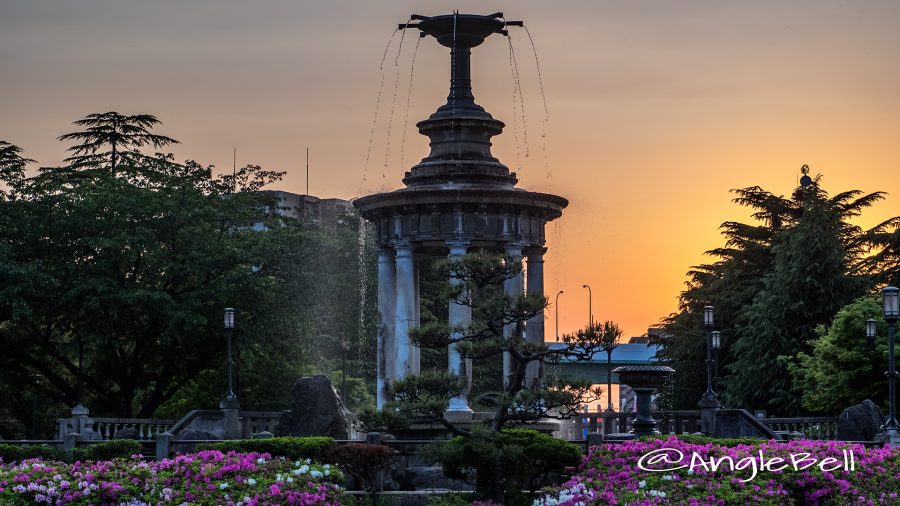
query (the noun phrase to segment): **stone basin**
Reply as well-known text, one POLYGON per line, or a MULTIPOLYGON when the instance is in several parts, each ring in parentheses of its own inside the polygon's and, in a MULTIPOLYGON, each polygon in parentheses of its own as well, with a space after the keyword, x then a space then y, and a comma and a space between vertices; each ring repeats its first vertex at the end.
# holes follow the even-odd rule
POLYGON ((636 403, 637 410, 636 417, 632 425, 632 433, 638 436, 660 434, 656 429, 656 421, 652 418, 651 409, 651 398, 654 392, 665 384, 666 378, 676 371, 670 367, 657 365, 618 366, 613 372, 618 374, 620 382, 630 386, 637 396, 636 403))
POLYGON ((631 366, 619 366, 612 371, 618 375, 621 383, 628 384, 632 389, 645 388, 658 389, 664 385, 667 377, 675 372, 673 368, 667 366, 649 365, 635 365, 631 366))

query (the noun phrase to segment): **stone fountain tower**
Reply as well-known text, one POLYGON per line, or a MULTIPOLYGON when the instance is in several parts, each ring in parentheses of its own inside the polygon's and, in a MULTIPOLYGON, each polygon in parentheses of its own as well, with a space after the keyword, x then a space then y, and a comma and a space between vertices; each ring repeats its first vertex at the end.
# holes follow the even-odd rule
MULTIPOLYGON (((415 28, 421 31, 421 37, 432 36, 442 45, 450 48, 451 72, 450 92, 446 103, 428 118, 417 124, 419 132, 430 139, 431 153, 404 175, 405 189, 359 197, 353 203, 363 216, 374 224, 379 248, 378 271, 377 406, 381 409, 386 399, 386 387, 391 381, 420 373, 419 349, 410 343, 409 329, 419 325, 419 259, 425 256, 447 256, 459 259, 469 251, 485 250, 499 252, 524 261, 525 271, 503 287, 508 294, 543 293, 543 256, 545 252, 545 223, 560 217, 568 201, 560 196, 517 189, 517 176, 491 154, 491 138, 501 133, 504 123, 494 118, 475 102, 471 89, 470 52, 492 34, 506 35, 506 26, 522 26, 521 22, 504 21, 502 13, 491 15, 454 14, 429 17, 414 15, 411 23, 400 25, 400 29, 415 28)), ((450 401, 447 414, 461 420, 471 416, 468 393, 464 393, 450 401)), ((448 370, 471 381, 471 369, 450 345, 448 370)), ((524 331, 526 339, 533 342, 544 342, 544 324, 542 315, 526 323, 524 331)), ((449 304, 450 325, 464 327, 472 320, 469 307, 449 304)), ((504 378, 508 377, 508 363, 504 362, 504 378)), ((511 325, 507 332, 522 332, 511 325)), ((531 371, 532 379, 542 373, 531 371)))

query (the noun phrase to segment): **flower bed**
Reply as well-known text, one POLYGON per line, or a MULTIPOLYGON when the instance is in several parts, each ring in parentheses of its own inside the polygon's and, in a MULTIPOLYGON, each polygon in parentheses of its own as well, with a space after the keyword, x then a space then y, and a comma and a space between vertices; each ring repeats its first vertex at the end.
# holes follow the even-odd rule
POLYGON ((226 454, 212 450, 178 456, 158 462, 146 462, 139 459, 103 461, 68 464, 32 459, 8 465, 0 465, 0 505, 52 504, 57 505, 134 505, 179 504, 254 506, 281 504, 296 505, 338 505, 341 488, 336 484, 343 480, 341 473, 327 465, 312 464, 308 461, 290 461, 282 458, 272 459, 269 454, 230 452, 226 454))
POLYGON ((665 440, 634 441, 593 447, 584 459, 573 477, 558 488, 547 491, 534 502, 534 506, 570 506, 588 504, 652 505, 657 504, 713 505, 750 504, 781 505, 847 505, 900 504, 900 450, 885 447, 865 449, 862 445, 833 442, 799 440, 785 443, 776 441, 728 446, 711 443, 704 444, 688 443, 671 436, 665 440))

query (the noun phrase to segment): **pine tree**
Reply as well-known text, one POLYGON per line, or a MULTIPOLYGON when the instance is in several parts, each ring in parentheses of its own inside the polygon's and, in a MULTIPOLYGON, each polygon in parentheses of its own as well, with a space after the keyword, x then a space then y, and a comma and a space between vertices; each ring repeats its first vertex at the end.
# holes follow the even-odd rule
POLYGON ((66 159, 74 167, 94 167, 107 165, 114 174, 120 164, 132 162, 142 157, 137 148, 147 145, 157 148, 180 142, 165 136, 151 133, 151 129, 162 123, 153 115, 141 114, 128 116, 113 112, 90 114, 83 119, 74 122, 73 124, 85 128, 84 130, 68 133, 57 138, 62 141, 73 140, 81 143, 67 149, 75 155, 66 159))

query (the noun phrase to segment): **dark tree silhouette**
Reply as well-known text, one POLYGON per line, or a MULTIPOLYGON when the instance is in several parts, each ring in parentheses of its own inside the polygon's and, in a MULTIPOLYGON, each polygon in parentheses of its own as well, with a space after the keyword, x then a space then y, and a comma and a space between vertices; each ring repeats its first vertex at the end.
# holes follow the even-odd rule
POLYGON ((893 218, 867 230, 850 223, 861 211, 886 196, 881 192, 865 194, 857 189, 830 196, 821 188, 818 176, 806 187, 797 188, 790 197, 776 195, 759 187, 736 190, 734 202, 751 209, 755 223, 725 222, 721 227, 725 240, 725 246, 706 252, 717 261, 693 267, 688 273, 687 289, 680 296, 679 311, 664 319, 665 330, 660 358, 676 369, 674 381, 664 395, 664 404, 675 409, 693 408, 705 388, 704 368, 700 367, 705 357, 705 341, 701 315, 703 305, 712 304, 716 311, 716 327, 722 334, 719 371, 726 373, 725 386, 718 391, 726 403, 735 407, 767 408, 785 416, 799 409, 798 394, 779 356, 789 357, 799 352, 809 353, 808 340, 815 337, 815 325, 829 323, 839 308, 873 287, 895 279, 898 262, 898 218, 893 218))
POLYGON ((77 167, 101 166, 108 162, 113 173, 123 160, 128 161, 141 156, 137 149, 148 144, 156 148, 180 142, 174 139, 161 135, 153 134, 150 130, 161 123, 154 115, 142 114, 127 116, 114 112, 88 114, 84 119, 72 123, 85 129, 58 136, 59 141, 74 140, 81 143, 67 149, 75 155, 64 160, 77 167))
MULTIPOLYGON (((24 169, 27 164, 35 161, 21 156, 22 150, 21 148, 6 141, 0 140, 0 180, 8 185, 13 185, 24 179, 24 169)), ((1 195, 3 190, 0 190, 1 195)))

